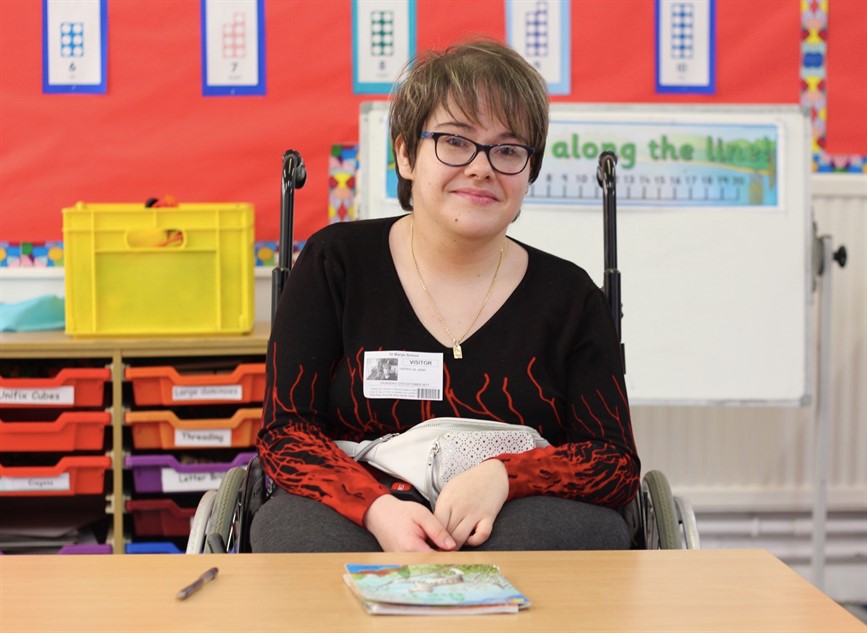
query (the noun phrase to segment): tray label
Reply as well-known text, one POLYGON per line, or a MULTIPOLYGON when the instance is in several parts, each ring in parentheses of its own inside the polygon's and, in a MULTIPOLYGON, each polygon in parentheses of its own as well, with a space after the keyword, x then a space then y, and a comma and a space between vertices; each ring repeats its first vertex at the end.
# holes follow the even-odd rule
POLYGON ((46 491, 66 491, 70 490, 70 473, 64 473, 55 477, 0 477, 0 492, 16 492, 27 491, 31 492, 46 491))
POLYGON ((75 387, 70 385, 53 388, 20 388, 0 387, 0 403, 8 404, 52 406, 59 405, 73 405, 75 400, 75 387))
POLYGON ((243 390, 242 385, 214 385, 184 386, 174 385, 172 388, 172 399, 176 401, 205 401, 222 400, 241 401, 243 396, 243 390))
POLYGON ((231 447, 231 430, 227 429, 201 429, 197 430, 179 429, 175 429, 175 445, 178 447, 231 447))
POLYGON ((161 480, 163 492, 172 492, 205 491, 218 488, 226 472, 204 472, 184 473, 178 472, 171 468, 163 468, 161 471, 161 480))

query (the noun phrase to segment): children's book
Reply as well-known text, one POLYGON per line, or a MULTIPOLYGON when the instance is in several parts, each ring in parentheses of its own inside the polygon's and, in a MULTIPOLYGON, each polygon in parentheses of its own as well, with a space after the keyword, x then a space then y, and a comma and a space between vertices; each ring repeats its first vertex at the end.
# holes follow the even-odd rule
POLYGON ((388 615, 458 615, 500 613, 514 613, 530 606, 530 601, 513 586, 502 574, 495 564, 441 564, 373 565, 347 564, 344 579, 368 613, 388 615))

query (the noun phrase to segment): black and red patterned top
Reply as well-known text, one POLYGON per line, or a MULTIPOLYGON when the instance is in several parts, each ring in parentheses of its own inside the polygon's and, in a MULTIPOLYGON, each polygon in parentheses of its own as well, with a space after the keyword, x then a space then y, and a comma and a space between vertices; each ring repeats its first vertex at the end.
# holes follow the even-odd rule
POLYGON ((522 244, 529 254, 527 274, 503 306, 462 344, 463 358, 458 360, 418 320, 403 290, 389 252, 388 234, 397 217, 330 225, 311 236, 301 252, 282 293, 269 342, 263 428, 257 442, 264 471, 287 492, 319 500, 360 525, 371 502, 388 491, 366 469, 343 453, 331 440, 340 439, 358 441, 404 430, 433 417, 472 417, 528 425, 535 428, 553 445, 501 458, 508 472, 511 498, 542 494, 569 498, 611 507, 625 506, 638 491, 640 466, 635 447, 618 341, 605 296, 583 269, 569 262, 522 244), (364 351, 442 352, 443 387, 440 400, 368 399, 363 396, 364 351))

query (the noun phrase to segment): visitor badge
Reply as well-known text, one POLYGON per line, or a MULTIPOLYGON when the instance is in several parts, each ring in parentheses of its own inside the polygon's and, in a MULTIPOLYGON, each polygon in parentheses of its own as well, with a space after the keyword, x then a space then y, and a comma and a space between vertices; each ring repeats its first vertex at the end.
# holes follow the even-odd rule
POLYGON ((365 351, 364 356, 363 394, 369 399, 442 400, 443 378, 443 353, 408 352, 402 351, 365 351))

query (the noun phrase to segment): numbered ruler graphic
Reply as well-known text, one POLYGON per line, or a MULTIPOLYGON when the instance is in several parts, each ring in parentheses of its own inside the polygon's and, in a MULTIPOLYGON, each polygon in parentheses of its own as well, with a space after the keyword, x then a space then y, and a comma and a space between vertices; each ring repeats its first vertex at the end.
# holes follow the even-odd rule
POLYGON ((526 203, 574 205, 600 203, 603 194, 595 176, 599 154, 611 150, 619 157, 616 172, 617 201, 619 205, 710 206, 779 208, 781 183, 778 170, 781 136, 777 126, 770 124, 678 124, 651 122, 602 123, 595 121, 551 121, 542 173, 529 190, 526 203))

